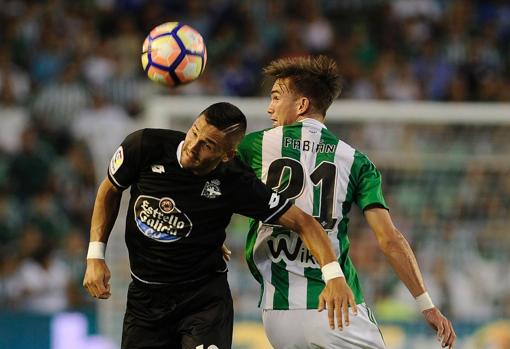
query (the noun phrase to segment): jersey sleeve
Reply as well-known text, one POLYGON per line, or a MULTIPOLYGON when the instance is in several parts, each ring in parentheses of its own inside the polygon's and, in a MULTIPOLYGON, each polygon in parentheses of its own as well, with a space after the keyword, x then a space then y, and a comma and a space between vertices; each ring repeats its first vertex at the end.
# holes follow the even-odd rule
POLYGON ((113 184, 119 189, 123 190, 129 187, 138 178, 140 166, 141 150, 142 146, 143 130, 139 130, 127 136, 112 156, 108 169, 108 177, 113 184))
POLYGON ((388 207, 384 199, 382 189, 382 178, 380 173, 373 163, 363 154, 356 151, 353 167, 352 171, 356 179, 356 184, 354 194, 354 199, 357 205, 363 210, 370 206, 379 206, 388 209, 388 207))
POLYGON ((244 163, 253 168, 257 168, 261 166, 261 162, 262 158, 260 151, 262 142, 263 131, 258 131, 246 135, 238 146, 237 151, 238 156, 244 163))
POLYGON ((269 189, 258 179, 253 171, 246 166, 244 170, 236 179, 235 192, 231 203, 234 212, 266 223, 273 223, 291 207, 292 203, 287 199, 276 192, 269 189))

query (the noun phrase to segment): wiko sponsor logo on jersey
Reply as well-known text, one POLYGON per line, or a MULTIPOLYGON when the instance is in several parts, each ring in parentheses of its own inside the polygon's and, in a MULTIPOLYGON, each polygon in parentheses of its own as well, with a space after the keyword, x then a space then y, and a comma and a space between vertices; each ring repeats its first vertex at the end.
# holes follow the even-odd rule
POLYGON ((173 242, 189 235, 192 227, 192 223, 185 213, 181 212, 175 205, 174 201, 170 198, 158 198, 150 196, 141 195, 137 199, 134 206, 135 221, 140 231, 149 238, 162 242, 173 242))
POLYGON ((297 264, 303 267, 320 268, 320 266, 311 253, 306 247, 296 233, 291 232, 290 236, 283 234, 268 237, 267 242, 267 246, 271 260, 276 264, 282 260, 286 262, 286 264, 297 264))

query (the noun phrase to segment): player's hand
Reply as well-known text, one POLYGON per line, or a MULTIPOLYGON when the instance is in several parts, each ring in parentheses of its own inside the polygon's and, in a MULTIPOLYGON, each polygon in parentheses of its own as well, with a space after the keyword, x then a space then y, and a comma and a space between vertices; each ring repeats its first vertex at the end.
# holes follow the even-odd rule
POLYGON ((109 282, 111 275, 108 267, 103 259, 87 259, 87 265, 85 274, 83 282, 84 287, 92 297, 102 299, 106 299, 110 297, 110 286, 109 282))
POLYGON ((443 348, 447 347, 451 349, 454 345, 456 340, 456 335, 451 322, 435 307, 430 309, 424 310, 422 313, 429 324, 436 332, 438 341, 440 341, 443 348))
POLYGON ((223 257, 226 262, 230 261, 231 255, 233 253, 229 250, 225 244, 223 244, 221 249, 222 251, 223 257))
POLYGON ((346 282, 345 277, 338 277, 332 279, 327 282, 326 286, 319 297, 319 312, 327 308, 329 323, 331 329, 335 329, 335 314, 337 321, 338 329, 342 330, 345 322, 345 326, 349 326, 349 305, 354 315, 357 315, 357 308, 352 291, 346 282))

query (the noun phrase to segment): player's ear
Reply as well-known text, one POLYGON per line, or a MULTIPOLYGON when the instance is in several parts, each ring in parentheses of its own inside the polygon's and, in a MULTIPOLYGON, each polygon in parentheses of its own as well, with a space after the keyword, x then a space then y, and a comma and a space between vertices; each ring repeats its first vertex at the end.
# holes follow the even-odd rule
POLYGON ((310 106, 310 100, 306 97, 301 97, 298 99, 297 106, 297 113, 298 115, 302 115, 306 114, 309 110, 310 106))
POLYGON ((228 150, 223 157, 221 161, 223 162, 227 162, 231 160, 236 154, 236 152, 234 148, 228 150))

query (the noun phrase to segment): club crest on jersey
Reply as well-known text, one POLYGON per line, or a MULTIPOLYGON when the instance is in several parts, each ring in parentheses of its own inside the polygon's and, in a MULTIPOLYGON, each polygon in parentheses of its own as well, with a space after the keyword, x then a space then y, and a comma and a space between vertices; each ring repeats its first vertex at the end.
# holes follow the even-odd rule
POLYGON ((203 196, 209 199, 213 199, 218 197, 222 195, 220 188, 220 181, 216 179, 209 181, 206 182, 202 191, 201 196, 203 196))
POLYGON ((153 164, 151 167, 152 172, 162 174, 160 173, 165 173, 165 169, 163 165, 157 164, 153 164))
POLYGON ((150 196, 142 195, 137 198, 133 208, 134 212, 136 225, 144 235, 154 240, 161 242, 173 242, 189 235, 192 228, 192 223, 188 216, 177 208, 174 201, 170 198, 166 197, 162 198, 158 198, 150 196))

